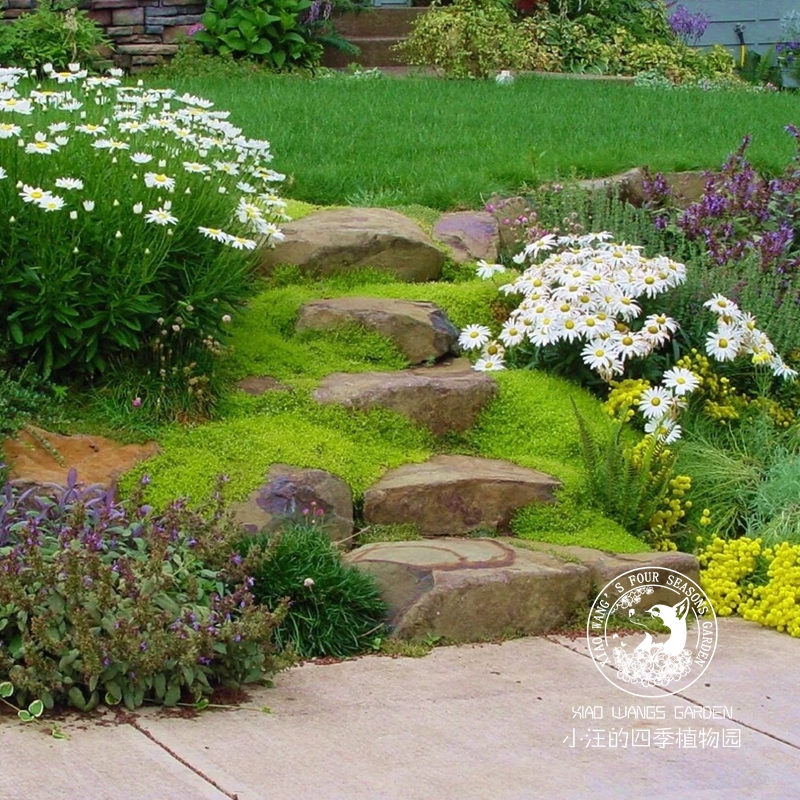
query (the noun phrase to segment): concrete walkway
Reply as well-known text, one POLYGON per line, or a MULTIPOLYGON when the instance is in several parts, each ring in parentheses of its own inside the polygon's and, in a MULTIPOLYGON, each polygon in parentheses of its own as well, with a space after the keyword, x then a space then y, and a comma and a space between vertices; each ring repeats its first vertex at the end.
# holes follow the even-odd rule
POLYGON ((721 620, 716 655, 705 675, 683 695, 638 700, 607 683, 588 657, 583 639, 529 638, 493 645, 440 648, 423 659, 368 657, 333 665, 308 664, 277 676, 276 688, 254 691, 250 702, 236 710, 209 711, 192 720, 149 709, 134 715, 63 723, 70 740, 53 740, 41 729, 5 719, 0 723, 0 800, 451 800, 531 800, 535 798, 613 800, 739 800, 800 797, 800 641, 741 620, 721 620), (634 708, 657 719, 619 719, 634 708), (731 718, 687 719, 688 713, 731 718), (590 708, 603 719, 580 718, 590 708))

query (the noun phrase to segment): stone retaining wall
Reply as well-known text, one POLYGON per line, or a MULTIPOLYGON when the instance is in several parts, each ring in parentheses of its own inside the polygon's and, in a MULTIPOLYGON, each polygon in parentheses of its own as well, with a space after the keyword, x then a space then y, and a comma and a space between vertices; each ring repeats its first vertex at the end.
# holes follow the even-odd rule
MULTIPOLYGON (((114 60, 118 66, 128 69, 152 65, 159 62, 163 57, 173 55, 177 50, 176 39, 192 25, 198 23, 205 10, 205 2, 188 2, 184 0, 89 0, 81 3, 80 7, 89 11, 89 15, 102 27, 114 46, 114 60)), ((10 20, 31 9, 36 4, 31 0, 0 0, 0 12, 4 20, 10 20)))

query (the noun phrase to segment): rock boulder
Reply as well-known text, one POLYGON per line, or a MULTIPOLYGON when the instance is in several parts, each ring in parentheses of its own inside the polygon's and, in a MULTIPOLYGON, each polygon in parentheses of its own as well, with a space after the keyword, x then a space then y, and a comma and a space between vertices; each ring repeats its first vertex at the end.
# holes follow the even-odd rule
POLYGON ((390 274, 399 280, 414 282, 435 280, 440 277, 445 256, 416 223, 398 212, 376 208, 347 208, 318 211, 281 227, 286 240, 260 252, 260 263, 263 271, 268 272, 276 265, 285 263, 297 265, 310 274, 325 276, 337 272, 369 267, 390 274))
POLYGON ((342 297, 328 300, 317 300, 305 303, 300 309, 296 324, 297 330, 326 330, 348 322, 353 322, 374 330, 392 340, 412 365, 431 360, 437 360, 449 354, 457 352, 459 332, 442 309, 432 303, 383 298, 361 297, 342 297))
POLYGON ((443 214, 435 224, 433 230, 433 237, 449 247, 452 258, 459 263, 474 262, 481 259, 493 263, 497 261, 499 242, 499 225, 494 216, 486 211, 463 211, 443 214))

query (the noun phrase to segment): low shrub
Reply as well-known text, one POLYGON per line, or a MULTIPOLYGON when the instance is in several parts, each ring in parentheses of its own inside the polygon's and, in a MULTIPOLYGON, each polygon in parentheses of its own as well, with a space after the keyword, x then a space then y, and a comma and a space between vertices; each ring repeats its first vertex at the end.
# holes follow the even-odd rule
POLYGON ((254 601, 249 574, 258 570, 268 554, 255 548, 244 559, 233 550, 241 532, 222 515, 221 496, 200 512, 191 512, 180 499, 158 513, 135 497, 124 506, 107 493, 93 489, 79 490, 74 470, 65 489, 51 497, 5 485, 0 506, 0 673, 13 683, 18 704, 32 698, 41 699, 47 708, 61 702, 86 711, 101 703, 135 708, 148 700, 174 706, 185 693, 196 700, 211 693, 215 685, 233 686, 262 680, 281 666, 274 653, 273 634, 283 611, 276 605, 274 613, 254 601))
POLYGON ((32 11, 25 13, 8 23, 0 25, 0 64, 10 66, 36 70, 48 63, 65 70, 69 63, 83 62, 92 63, 98 56, 98 48, 109 43, 100 26, 88 16, 87 11, 78 9, 69 3, 57 3, 50 0, 40 0, 35 7, 31 4, 32 11))
POLYGON ((448 76, 456 78, 483 78, 500 69, 526 69, 532 66, 530 43, 522 30, 514 24, 508 5, 495 0, 455 0, 449 5, 432 4, 429 10, 416 21, 408 38, 395 47, 406 62, 412 65, 429 65, 441 68, 448 76))
POLYGON ((289 648, 304 658, 326 656, 347 657, 370 649, 376 639, 385 634, 384 623, 388 611, 373 577, 342 561, 340 553, 324 531, 324 520, 291 526, 268 538, 260 537, 244 540, 241 553, 246 554, 251 547, 261 545, 269 548, 271 555, 253 574, 255 580, 252 591, 258 602, 277 610, 287 603, 287 614, 275 631, 275 641, 281 649, 289 648))
POLYGON ((284 69, 294 67, 310 67, 318 63, 322 53, 322 46, 314 40, 309 28, 304 24, 304 19, 312 5, 311 0, 210 0, 201 20, 203 28, 194 34, 194 40, 202 45, 208 52, 225 57, 251 59, 273 69, 284 69))

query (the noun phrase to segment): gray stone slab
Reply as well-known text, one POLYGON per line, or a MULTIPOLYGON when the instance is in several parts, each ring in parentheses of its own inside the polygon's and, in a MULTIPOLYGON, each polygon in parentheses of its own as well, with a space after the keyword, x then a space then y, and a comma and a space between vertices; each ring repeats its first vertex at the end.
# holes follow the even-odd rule
MULTIPOLYGON (((724 749, 588 748, 580 738, 588 728, 625 727, 625 723, 573 719, 574 710, 581 706, 640 707, 659 705, 669 721, 637 721, 636 728, 686 725, 674 720, 675 709, 690 705, 688 700, 667 696, 649 701, 627 696, 604 680, 589 659, 555 642, 535 638, 490 645, 438 649, 424 659, 363 658, 334 665, 306 665, 278 678, 276 690, 258 690, 247 708, 193 720, 169 719, 149 711, 140 721, 157 739, 168 742, 175 752, 244 800, 527 800, 534 798, 641 800, 646 797, 712 800, 794 798, 800 774, 799 750, 757 731, 729 722, 714 721, 714 728, 740 731, 741 747, 724 749), (575 747, 570 747, 572 728, 578 728, 575 747), (271 708, 269 716, 258 711, 265 704, 271 708)), ((795 673, 797 642, 792 640, 773 665, 776 702, 795 709, 800 699, 795 673)), ((729 673, 739 695, 754 696, 758 687, 736 683, 736 669, 729 673)), ((733 662, 720 658, 718 674, 728 674, 733 662)), ((776 722, 767 732, 778 736, 781 727, 776 722)))
POLYGON ((0 799, 5 800, 230 800, 229 796, 177 760, 144 734, 127 724, 119 725, 109 721, 103 724, 88 720, 72 721, 61 724, 61 729, 71 737, 67 740, 55 739, 46 734, 44 726, 18 723, 12 718, 0 718, 0 752, 3 758, 0 773, 0 799))

